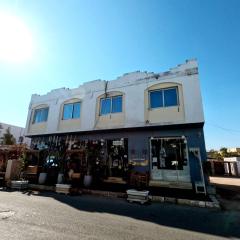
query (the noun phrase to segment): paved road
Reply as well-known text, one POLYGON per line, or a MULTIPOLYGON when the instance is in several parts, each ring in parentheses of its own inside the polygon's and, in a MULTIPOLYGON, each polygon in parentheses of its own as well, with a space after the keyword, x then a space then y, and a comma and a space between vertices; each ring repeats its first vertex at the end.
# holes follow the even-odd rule
POLYGON ((101 197, 91 196, 82 196, 74 197, 59 195, 54 193, 32 194, 17 192, 8 192, 0 191, 0 239, 3 240, 27 239, 25 240, 54 239, 63 240, 82 239, 102 239, 106 240, 111 239, 161 239, 166 240, 171 239, 175 240, 180 239, 188 240, 207 239, 240 239, 240 212, 227 212, 205 209, 187 207, 175 205, 155 203, 150 205, 144 206, 137 204, 131 204, 119 199, 109 199, 101 197))

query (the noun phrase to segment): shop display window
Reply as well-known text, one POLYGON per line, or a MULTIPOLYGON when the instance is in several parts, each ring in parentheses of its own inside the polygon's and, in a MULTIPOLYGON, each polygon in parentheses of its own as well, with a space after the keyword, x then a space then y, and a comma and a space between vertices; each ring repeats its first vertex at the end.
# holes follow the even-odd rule
POLYGON ((158 139, 153 139, 151 140, 152 162, 152 167, 156 167, 159 169, 166 169, 173 170, 177 169, 179 170, 183 170, 183 166, 187 165, 187 150, 185 141, 181 138, 160 138, 158 139))

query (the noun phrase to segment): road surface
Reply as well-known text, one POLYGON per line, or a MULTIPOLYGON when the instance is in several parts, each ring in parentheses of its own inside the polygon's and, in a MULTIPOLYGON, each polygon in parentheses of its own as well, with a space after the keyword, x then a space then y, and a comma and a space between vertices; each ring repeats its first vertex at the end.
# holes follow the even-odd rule
POLYGON ((108 240, 117 239, 138 240, 143 239, 172 240, 223 239, 240 239, 240 212, 236 211, 222 211, 205 209, 162 203, 155 203, 145 206, 127 203, 124 199, 112 199, 87 195, 79 196, 66 196, 53 193, 34 193, 10 192, 0 191, 0 240, 29 240, 50 239, 55 240, 100 239, 108 240))

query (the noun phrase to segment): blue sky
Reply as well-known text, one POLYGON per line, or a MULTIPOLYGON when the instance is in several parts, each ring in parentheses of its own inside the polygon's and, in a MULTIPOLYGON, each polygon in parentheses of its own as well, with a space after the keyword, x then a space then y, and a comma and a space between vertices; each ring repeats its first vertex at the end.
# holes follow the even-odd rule
POLYGON ((15 15, 24 22, 32 34, 34 46, 34 54, 31 60, 19 63, 0 62, 0 121, 21 126, 25 125, 30 98, 32 93, 43 94, 55 88, 66 87, 75 88, 83 82, 100 78, 108 80, 114 79, 124 73, 138 70, 159 72, 164 71, 193 57, 198 59, 205 117, 205 136, 207 149, 225 146, 240 146, 240 128, 239 124, 240 110, 240 100, 239 95, 240 83, 238 69, 240 65, 240 1, 236 0, 155 0, 121 0, 117 1, 91 0, 87 1, 75 0, 48 0, 36 1, 32 0, 0 1, 0 11, 15 15))

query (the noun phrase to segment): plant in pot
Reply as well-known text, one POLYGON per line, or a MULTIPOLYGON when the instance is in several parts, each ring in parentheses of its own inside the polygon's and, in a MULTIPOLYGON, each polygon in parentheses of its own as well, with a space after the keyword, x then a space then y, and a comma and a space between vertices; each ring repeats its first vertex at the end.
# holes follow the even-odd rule
POLYGON ((58 168, 59 170, 57 180, 57 184, 63 184, 64 182, 64 173, 67 161, 66 158, 66 154, 67 146, 66 148, 65 144, 62 144, 59 149, 57 158, 58 160, 58 168))
POLYGON ((57 159, 57 154, 56 154, 53 152, 49 152, 43 165, 42 171, 39 176, 39 184, 45 184, 47 180, 51 185, 55 180, 56 182, 55 178, 57 178, 56 173, 56 169, 58 168, 57 159))
POLYGON ((87 171, 85 175, 84 176, 84 182, 83 182, 85 187, 87 187, 91 186, 92 182, 92 168, 90 162, 89 164, 89 160, 88 158, 87 165, 87 171))
POLYGON ((64 171, 65 161, 64 156, 62 159, 60 156, 58 163, 59 170, 58 175, 57 182, 58 184, 62 184, 64 181, 64 171))
POLYGON ((84 182, 83 182, 85 187, 90 187, 92 183, 93 177, 92 178, 92 173, 94 161, 96 158, 96 152, 94 148, 94 146, 88 146, 88 148, 86 150, 86 157, 87 167, 87 171, 84 177, 84 182))
POLYGON ((27 152, 23 151, 19 158, 19 175, 18 179, 20 180, 24 180, 24 172, 28 164, 28 160, 26 154, 26 153, 27 152))
POLYGON ((38 184, 44 184, 46 182, 47 176, 47 166, 46 162, 48 155, 49 157, 49 152, 46 148, 45 150, 41 150, 39 153, 40 169, 39 167, 40 172, 38 178, 38 184))
POLYGON ((19 155, 18 159, 14 173, 11 178, 11 188, 16 189, 26 189, 28 186, 28 181, 26 180, 24 180, 24 171, 26 167, 26 163, 27 163, 25 151, 24 151, 19 155))
POLYGON ((39 175, 38 182, 40 184, 45 184, 47 177, 47 167, 46 163, 45 163, 42 168, 42 170, 39 175))

